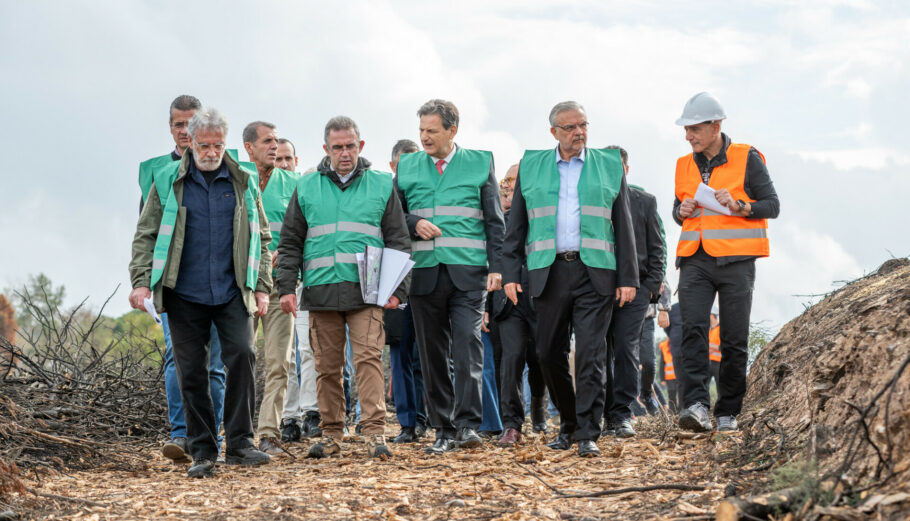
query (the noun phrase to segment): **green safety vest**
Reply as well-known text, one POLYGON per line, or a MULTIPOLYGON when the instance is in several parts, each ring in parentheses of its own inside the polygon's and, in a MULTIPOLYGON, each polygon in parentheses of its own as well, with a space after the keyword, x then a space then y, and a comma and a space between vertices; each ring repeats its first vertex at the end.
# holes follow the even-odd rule
POLYGON ((393 179, 390 173, 366 169, 348 188, 342 191, 327 175, 317 172, 302 175, 297 184, 298 202, 308 225, 304 246, 304 263, 303 283, 305 287, 337 283, 344 281, 359 283, 358 267, 355 254, 364 252, 367 245, 384 248, 381 222, 393 188, 393 179))
POLYGON ((446 168, 443 175, 439 174, 435 165, 435 159, 422 152, 401 155, 398 166, 398 185, 405 195, 410 214, 416 215, 427 220, 440 228, 442 235, 434 239, 412 241, 412 259, 415 263, 415 268, 425 268, 443 264, 487 266, 486 235, 481 196, 481 189, 488 180, 492 162, 492 154, 487 151, 470 150, 458 147, 451 162, 446 168))
MULTIPOLYGON (((280 239, 280 233, 287 208, 300 177, 299 173, 286 171, 278 168, 274 168, 262 193, 262 202, 272 236, 272 241, 268 248, 271 252, 276 250, 280 239)), ((259 185, 258 173, 255 173, 256 184, 259 185)), ((246 166, 246 163, 241 163, 241 166, 246 166)))
MULTIPOLYGON (((179 158, 177 161, 173 160, 170 152, 168 154, 146 160, 140 163, 138 179, 142 195, 143 204, 147 201, 148 193, 155 178, 155 172, 163 169, 169 166, 173 163, 179 163, 179 158)), ((238 156, 237 149, 228 149, 226 152, 236 160, 238 156)))
MULTIPOLYGON (((623 170, 619 151, 615 149, 588 149, 577 187, 580 209, 580 257, 586 266, 616 270, 616 261, 614 251, 614 232, 611 217, 612 205, 619 193, 623 176, 623 170)), ((526 203, 529 225, 526 247, 528 270, 547 268, 555 259, 556 218, 560 186, 560 178, 554 149, 526 151, 521 161, 519 171, 521 191, 526 203)))
MULTIPOLYGON (((150 288, 154 288, 161 278, 166 264, 178 211, 178 205, 173 188, 173 184, 177 178, 180 162, 172 162, 168 167, 157 170, 154 174, 154 181, 163 211, 162 217, 153 253, 152 272, 150 288)), ((261 251, 261 242, 259 222, 259 217, 256 200, 260 195, 255 173, 251 173, 248 179, 248 185, 244 193, 244 202, 247 212, 250 230, 250 240, 246 279, 246 286, 254 291, 257 285, 261 251)))

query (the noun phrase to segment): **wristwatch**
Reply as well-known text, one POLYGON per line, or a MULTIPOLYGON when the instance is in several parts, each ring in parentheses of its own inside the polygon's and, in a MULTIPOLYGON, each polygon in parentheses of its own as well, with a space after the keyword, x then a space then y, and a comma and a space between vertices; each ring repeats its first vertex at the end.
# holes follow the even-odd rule
POLYGON ((742 211, 746 209, 746 203, 742 200, 740 199, 736 201, 739 206, 740 211, 742 211))

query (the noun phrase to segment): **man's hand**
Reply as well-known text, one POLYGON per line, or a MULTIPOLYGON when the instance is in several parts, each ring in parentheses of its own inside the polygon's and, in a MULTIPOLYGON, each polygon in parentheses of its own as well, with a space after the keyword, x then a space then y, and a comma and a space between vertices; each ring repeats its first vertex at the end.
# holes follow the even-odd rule
POLYGON ((735 213, 739 213, 739 206, 736 201, 731 195, 727 189, 720 189, 715 192, 715 197, 718 202, 723 205, 727 207, 731 212, 735 213))
POLYGON ((670 326, 669 314, 666 310, 662 310, 658 312, 657 322, 658 320, 658 326, 662 328, 666 328, 670 326))
POLYGON ((489 273, 486 288, 488 292, 503 289, 501 284, 502 278, 501 274, 497 273, 489 273))
POLYGON ((636 293, 636 288, 632 287, 618 287, 616 290, 616 299, 621 307, 625 304, 630 302, 634 300, 636 293))
POLYGON ((292 294, 287 294, 280 297, 279 302, 281 308, 283 312, 287 314, 291 314, 295 317, 297 316, 297 312, 298 306, 296 294, 290 293, 292 294))
POLYGON ((271 264, 271 265, 274 270, 277 266, 278 260, 277 254, 277 251, 271 253, 271 259, 272 257, 271 264))
POLYGON ((523 290, 520 284, 516 283, 508 283, 504 285, 504 290, 507 297, 513 304, 513 305, 517 305, 518 297, 517 293, 523 293, 523 290))
POLYGON ((481 327, 482 331, 485 332, 489 333, 490 331, 488 327, 490 321, 490 317, 488 312, 485 311, 483 315, 481 327))
POLYGON ((141 310, 145 310, 144 303, 143 304, 144 299, 151 297, 151 292, 150 288, 146 287, 139 287, 132 290, 129 296, 129 301, 132 308, 141 310))
POLYGON ((256 291, 254 294, 256 300, 257 308, 256 316, 265 316, 268 310, 269 304, 269 297, 267 293, 263 292, 256 291))
POLYGON ((392 295, 387 302, 384 307, 386 309, 397 309, 401 303, 398 297, 392 295))
POLYGON ((696 203, 694 199, 690 198, 686 198, 680 205, 678 210, 678 214, 681 219, 685 219, 691 216, 694 211, 696 207, 696 203))
POLYGON ((415 230, 420 238, 424 240, 429 240, 442 235, 441 229, 425 219, 420 219, 415 226, 415 230))

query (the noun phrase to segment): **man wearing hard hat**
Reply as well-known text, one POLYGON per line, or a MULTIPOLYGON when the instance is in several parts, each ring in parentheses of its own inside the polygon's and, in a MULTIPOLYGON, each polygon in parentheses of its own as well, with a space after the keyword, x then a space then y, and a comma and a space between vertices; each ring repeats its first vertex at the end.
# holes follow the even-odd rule
POLYGON ((750 315, 755 276, 755 259, 770 255, 766 221, 779 215, 779 201, 761 153, 750 145, 732 142, 721 130, 721 120, 726 119, 725 111, 714 96, 702 91, 689 100, 676 124, 682 126, 693 153, 679 158, 676 167, 673 217, 682 228, 677 248, 677 266, 680 270, 679 297, 682 318, 681 403, 684 407, 679 414, 679 427, 694 431, 710 430, 708 382, 711 376, 708 352, 709 317, 715 295, 719 296, 719 309, 724 325, 721 334, 722 359, 719 372, 718 397, 714 410, 718 431, 737 430, 736 417, 741 410, 745 393, 750 315), (721 206, 712 210, 696 202, 696 193, 703 182, 702 192, 711 194, 721 206))

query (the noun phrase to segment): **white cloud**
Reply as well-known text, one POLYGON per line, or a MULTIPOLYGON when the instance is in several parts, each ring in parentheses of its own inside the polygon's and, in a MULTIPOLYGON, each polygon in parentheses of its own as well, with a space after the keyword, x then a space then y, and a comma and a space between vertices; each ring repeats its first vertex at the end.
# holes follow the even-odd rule
POLYGON ((843 171, 858 169, 865 169, 880 170, 888 167, 903 166, 910 164, 910 156, 904 153, 880 147, 867 147, 869 148, 846 149, 815 151, 803 151, 798 153, 803 159, 829 163, 837 169, 843 171))

